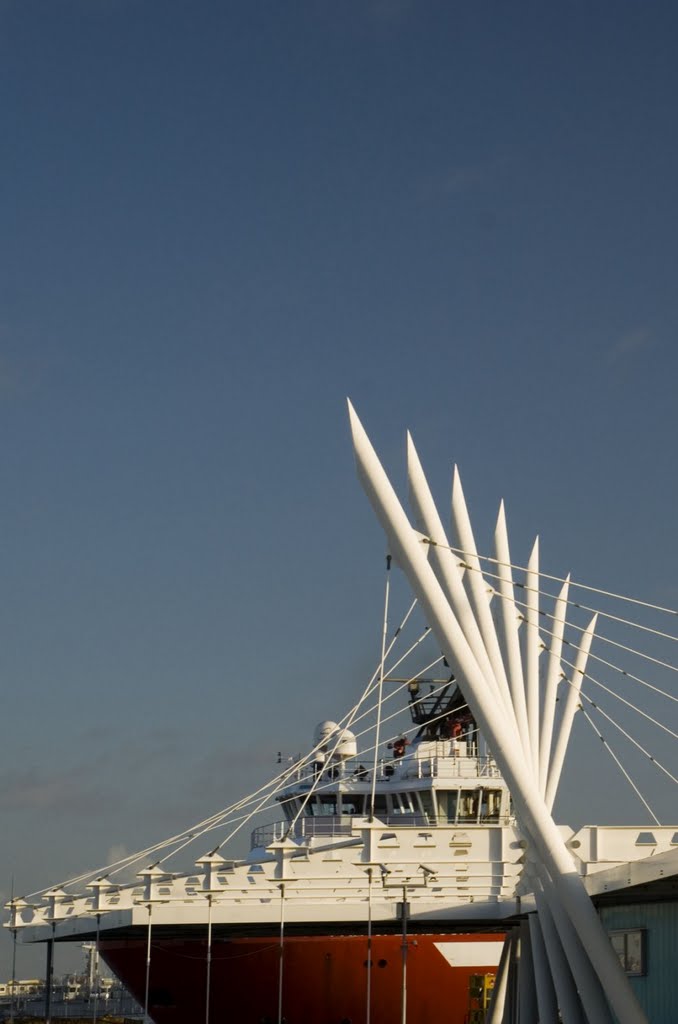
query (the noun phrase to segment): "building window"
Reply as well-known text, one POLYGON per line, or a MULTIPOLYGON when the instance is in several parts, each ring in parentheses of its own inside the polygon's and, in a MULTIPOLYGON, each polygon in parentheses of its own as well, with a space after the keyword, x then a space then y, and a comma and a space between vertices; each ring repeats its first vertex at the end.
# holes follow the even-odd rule
POLYGON ((610 933, 610 940, 615 951, 626 974, 630 976, 642 976, 646 974, 646 946, 644 929, 633 929, 631 930, 618 930, 610 933))

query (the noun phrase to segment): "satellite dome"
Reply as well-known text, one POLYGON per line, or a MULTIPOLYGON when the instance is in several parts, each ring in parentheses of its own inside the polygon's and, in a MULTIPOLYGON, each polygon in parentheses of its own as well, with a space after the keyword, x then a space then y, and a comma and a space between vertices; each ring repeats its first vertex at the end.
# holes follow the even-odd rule
POLYGON ((325 750, 336 741, 336 735, 339 730, 338 724, 332 721, 323 721, 317 725, 314 734, 314 745, 320 747, 320 749, 325 750))
POLYGON ((357 756, 357 744, 355 734, 347 729, 343 729, 338 737, 335 737, 335 742, 338 740, 336 751, 336 756, 343 760, 351 759, 357 756))

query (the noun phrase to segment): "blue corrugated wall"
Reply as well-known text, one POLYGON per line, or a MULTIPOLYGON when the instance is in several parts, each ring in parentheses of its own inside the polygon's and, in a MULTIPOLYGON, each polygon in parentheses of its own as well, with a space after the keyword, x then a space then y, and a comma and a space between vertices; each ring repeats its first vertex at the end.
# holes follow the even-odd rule
POLYGON ((637 978, 631 977, 630 981, 646 1013, 651 1024, 678 1024, 678 903, 664 902, 600 908, 600 917, 607 931, 640 928, 646 929, 646 976, 637 978))

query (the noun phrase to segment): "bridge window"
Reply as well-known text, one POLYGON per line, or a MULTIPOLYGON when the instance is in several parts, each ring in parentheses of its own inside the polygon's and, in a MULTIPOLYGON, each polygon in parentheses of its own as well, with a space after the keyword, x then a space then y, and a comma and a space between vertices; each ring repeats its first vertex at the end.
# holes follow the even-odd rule
POLYGON ((292 798, 289 798, 281 801, 281 804, 286 820, 291 821, 295 814, 298 807, 298 801, 292 798))
POLYGON ((344 793, 342 797, 342 814, 347 815, 362 815, 364 806, 364 796, 361 794, 352 794, 344 793))
POLYGON ((479 809, 479 789, 473 790, 461 790, 460 795, 457 820, 460 822, 477 822, 479 809))
POLYGON ((500 816, 502 797, 502 790, 495 790, 483 789, 481 792, 480 817, 481 822, 497 822, 500 816))
POLYGON ((439 790, 437 793, 438 809, 439 807, 438 816, 442 823, 456 823, 459 794, 459 790, 439 790))
POLYGON ((330 816, 336 816, 336 794, 322 794, 318 797, 319 803, 318 813, 321 815, 330 816))
POLYGON ((433 823, 436 815, 434 808, 432 793, 429 791, 421 791, 413 795, 418 802, 420 813, 422 813, 426 816, 428 823, 433 823))
POLYGON ((398 794, 392 794, 393 814, 410 814, 414 813, 414 807, 409 793, 402 793, 398 794))
POLYGON ((374 813, 376 818, 383 819, 388 814, 385 794, 375 794, 374 813))

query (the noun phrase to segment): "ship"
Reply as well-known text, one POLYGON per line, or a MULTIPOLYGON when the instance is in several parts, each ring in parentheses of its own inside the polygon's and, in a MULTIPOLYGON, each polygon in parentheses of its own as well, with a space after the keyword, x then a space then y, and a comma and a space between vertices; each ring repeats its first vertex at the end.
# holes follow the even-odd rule
MULTIPOLYGON (((599 1024, 615 1015, 621 1024, 643 1024, 644 1016, 592 902, 596 876, 645 857, 642 827, 570 826, 555 823, 552 810, 575 715, 583 703, 582 685, 596 625, 576 629, 575 662, 570 666, 563 651, 569 578, 553 602, 548 627, 540 623, 538 563, 533 550, 521 584, 527 600, 519 607, 501 513, 492 568, 482 570, 459 485, 452 496, 457 548, 447 542, 410 443, 410 479, 414 525, 405 516, 355 414, 351 411, 359 476, 387 536, 386 596, 393 568, 403 572, 416 598, 384 640, 377 667, 354 708, 341 719, 319 723, 307 753, 282 762, 270 785, 153 848, 40 893, 41 900, 12 899, 8 927, 25 941, 46 943, 48 982, 55 942, 90 942, 155 1024, 388 1024, 475 1024, 516 1019, 517 1003, 528 1000, 542 1020, 557 1020, 560 1013, 599 1024), (396 674, 404 659, 389 662, 417 601, 425 616, 407 656, 424 641, 436 650, 425 670, 396 674), (254 827, 247 855, 228 859, 228 839, 251 820, 274 807, 277 815, 254 827), (234 830, 195 859, 190 870, 174 870, 177 856, 229 826, 234 830), (410 721, 391 733, 393 701, 400 702, 410 721), (119 881, 120 872, 143 863, 134 882, 119 881), (361 731, 364 715, 371 715, 368 742, 361 731)), ((675 846, 676 825, 652 828, 652 855, 667 853, 675 846)))
POLYGON ((450 1024, 463 1024, 486 1006, 505 936, 497 922, 512 912, 523 852, 507 786, 490 754, 480 752, 476 723, 454 679, 415 677, 394 682, 407 696, 413 739, 398 734, 384 743, 376 761, 359 752, 354 732, 330 720, 317 725, 309 754, 283 771, 276 797, 281 817, 252 830, 250 854, 238 862, 211 851, 196 862, 197 873, 176 875, 156 863, 139 872, 143 884, 118 885, 106 876, 92 880, 88 896, 75 897, 62 888, 49 889, 41 907, 16 906, 38 932, 45 924, 59 941, 93 940, 105 962, 157 1024, 226 1019, 247 1024, 276 1024, 279 1020, 335 1024, 369 1019, 375 1024, 401 1019, 405 1004, 409 1024, 438 1024, 442 1006, 450 1024))

